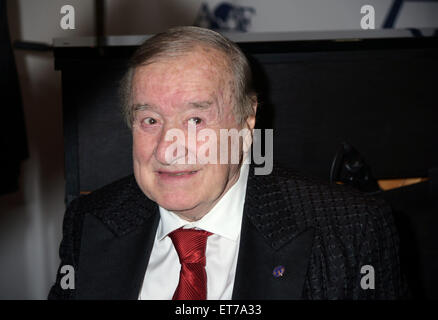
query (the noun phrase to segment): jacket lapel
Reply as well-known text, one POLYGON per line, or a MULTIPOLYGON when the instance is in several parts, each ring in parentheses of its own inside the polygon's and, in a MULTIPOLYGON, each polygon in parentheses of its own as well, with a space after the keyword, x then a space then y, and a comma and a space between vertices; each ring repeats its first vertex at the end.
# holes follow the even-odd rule
POLYGON ((89 215, 84 222, 84 231, 87 231, 82 240, 80 260, 81 260, 80 267, 78 271, 78 281, 76 295, 77 299, 138 299, 139 294, 153 245, 158 222, 159 215, 157 214, 150 218, 141 228, 120 237, 118 237, 109 231, 95 216, 89 215))
POLYGON ((233 292, 233 299, 301 299, 313 240, 314 230, 303 226, 298 226, 295 222, 294 216, 297 216, 301 212, 293 212, 287 202, 287 190, 281 185, 281 181, 269 176, 262 177, 254 176, 251 171, 249 176, 242 227, 238 261, 233 292), (281 267, 285 268, 281 276, 274 276, 273 272, 276 267, 281 274, 281 267))
POLYGON ((107 210, 86 215, 84 220, 79 261, 79 270, 77 270, 77 280, 76 299, 137 299, 139 294, 153 245, 159 220, 159 213, 158 206, 143 195, 140 191, 133 188, 128 191, 123 204, 113 211, 107 210))

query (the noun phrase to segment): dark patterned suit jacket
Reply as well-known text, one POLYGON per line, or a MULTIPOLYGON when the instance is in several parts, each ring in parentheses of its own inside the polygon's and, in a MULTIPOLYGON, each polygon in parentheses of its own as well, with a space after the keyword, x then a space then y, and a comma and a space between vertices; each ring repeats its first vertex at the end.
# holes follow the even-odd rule
MULTIPOLYGON (((233 295, 233 299, 394 299, 406 297, 406 287, 400 272, 398 239, 389 207, 379 199, 368 197, 345 186, 327 184, 312 178, 305 177, 291 170, 276 169, 268 176, 255 176, 251 167, 248 182, 241 234, 241 239, 233 295), (361 289, 361 267, 369 264, 374 268, 375 289, 361 289), (283 277, 273 277, 273 269, 277 266, 285 266, 283 277)), ((73 201, 66 211, 63 228, 63 238, 60 248, 61 265, 72 265, 75 271, 75 289, 61 289, 60 282, 63 275, 58 271, 57 279, 49 294, 49 299, 137 299, 142 285, 159 220, 158 206, 144 195, 137 185, 134 177, 130 176, 73 201)))

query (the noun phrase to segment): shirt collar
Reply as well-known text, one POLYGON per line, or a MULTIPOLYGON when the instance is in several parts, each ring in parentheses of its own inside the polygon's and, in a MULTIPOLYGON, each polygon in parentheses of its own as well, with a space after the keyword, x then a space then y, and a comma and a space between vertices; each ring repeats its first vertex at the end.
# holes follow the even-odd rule
POLYGON ((197 228, 222 236, 236 242, 240 233, 244 206, 247 182, 249 170, 249 165, 244 163, 241 167, 238 181, 234 184, 207 214, 199 220, 194 222, 190 222, 183 219, 174 213, 159 206, 160 216, 160 223, 157 232, 157 239, 161 240, 173 231, 181 227, 190 228, 197 228))

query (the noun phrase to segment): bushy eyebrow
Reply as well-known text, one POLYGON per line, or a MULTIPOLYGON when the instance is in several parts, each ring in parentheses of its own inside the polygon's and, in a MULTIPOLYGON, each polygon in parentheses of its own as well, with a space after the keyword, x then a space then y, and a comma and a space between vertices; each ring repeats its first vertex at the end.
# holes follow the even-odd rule
MULTIPOLYGON (((207 101, 199 101, 189 102, 188 105, 192 107, 192 108, 204 110, 209 108, 213 103, 214 102, 210 101, 206 100, 207 101)), ((143 104, 134 104, 133 106, 133 110, 134 112, 139 111, 152 110, 152 111, 156 109, 154 106, 145 103, 143 104)))
POLYGON ((155 109, 154 107, 148 104, 135 104, 133 105, 133 109, 134 113, 136 111, 140 111, 151 110, 155 109))
POLYGON ((195 102, 191 102, 188 104, 197 109, 201 109, 202 110, 207 109, 214 103, 211 101, 197 101, 195 102))

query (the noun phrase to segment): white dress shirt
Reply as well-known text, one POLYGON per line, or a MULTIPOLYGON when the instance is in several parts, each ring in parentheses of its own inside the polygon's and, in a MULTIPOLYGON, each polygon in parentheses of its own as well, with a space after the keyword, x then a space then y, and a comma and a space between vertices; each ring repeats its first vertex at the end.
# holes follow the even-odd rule
POLYGON ((181 227, 202 229, 214 234, 207 238, 206 254, 207 300, 230 300, 232 296, 239 249, 241 227, 248 175, 249 171, 249 165, 243 164, 240 171, 239 179, 204 217, 197 221, 191 222, 184 220, 174 213, 159 207, 160 219, 153 246, 143 283, 139 296, 139 300, 171 300, 179 281, 181 267, 177 253, 168 234, 181 227))

